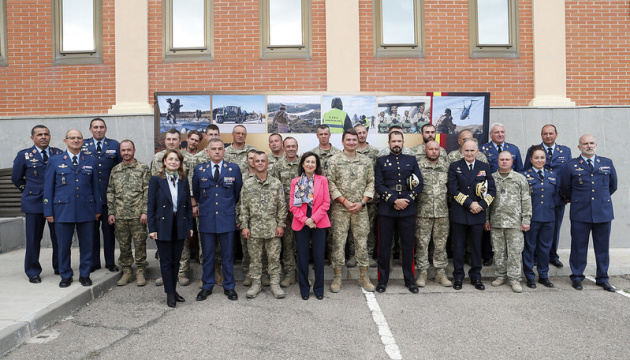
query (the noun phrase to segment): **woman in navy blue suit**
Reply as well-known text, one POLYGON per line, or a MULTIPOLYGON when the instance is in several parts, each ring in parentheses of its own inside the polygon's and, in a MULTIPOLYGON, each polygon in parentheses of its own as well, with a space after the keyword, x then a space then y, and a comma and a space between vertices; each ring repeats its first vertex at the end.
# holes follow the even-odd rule
POLYGON ((167 295, 167 305, 174 308, 177 302, 182 302, 186 300, 176 292, 176 287, 180 261, 185 239, 193 235, 192 207, 189 186, 183 167, 183 156, 179 150, 167 150, 163 158, 162 170, 157 176, 153 176, 150 181, 148 195, 148 220, 149 236, 156 241, 160 257, 160 265, 164 288, 167 295))

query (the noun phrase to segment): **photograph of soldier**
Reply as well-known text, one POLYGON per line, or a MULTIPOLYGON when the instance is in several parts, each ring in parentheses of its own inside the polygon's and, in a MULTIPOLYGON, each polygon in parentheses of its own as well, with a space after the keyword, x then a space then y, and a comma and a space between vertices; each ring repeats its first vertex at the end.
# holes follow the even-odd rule
POLYGON ((222 133, 229 133, 235 124, 241 124, 245 126, 250 133, 263 133, 268 132, 265 124, 260 122, 260 117, 266 113, 266 95, 212 95, 212 122, 218 125, 222 133))
POLYGON ((382 96, 377 97, 378 107, 378 133, 386 134, 391 126, 400 126, 404 134, 412 134, 419 133, 422 125, 430 121, 429 112, 425 113, 425 109, 431 102, 431 96, 382 96))
POLYGON ((267 98, 267 133, 315 133, 317 127, 321 121, 321 96, 307 96, 299 95, 295 96, 287 95, 269 95, 267 98))
POLYGON ((448 95, 433 95, 431 114, 432 124, 436 126, 437 133, 442 134, 446 137, 445 141, 439 140, 449 152, 455 150, 460 146, 457 141, 457 136, 459 132, 465 129, 472 131, 473 135, 481 141, 487 139, 483 136, 484 128, 484 124, 488 124, 489 118, 490 93, 448 93, 448 95))
POLYGON ((345 131, 357 124, 362 124, 368 126, 367 119, 376 115, 375 110, 376 97, 372 96, 336 96, 324 95, 322 98, 322 124, 328 125, 332 134, 337 134, 341 135, 345 131))
POLYGON ((197 130, 203 132, 205 128, 211 121, 211 99, 210 95, 187 95, 184 93, 171 93, 169 94, 160 94, 155 96, 157 107, 156 111, 159 115, 159 126, 162 133, 171 128, 177 128, 181 133, 186 133, 190 130, 197 130))

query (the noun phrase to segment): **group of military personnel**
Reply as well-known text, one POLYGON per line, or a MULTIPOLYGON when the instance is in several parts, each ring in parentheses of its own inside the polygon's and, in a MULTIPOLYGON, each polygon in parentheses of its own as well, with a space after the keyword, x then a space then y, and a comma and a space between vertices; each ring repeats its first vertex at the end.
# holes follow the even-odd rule
POLYGON ((405 110, 403 114, 398 114, 398 106, 392 105, 389 110, 389 112, 381 111, 378 116, 378 133, 387 133, 392 126, 400 126, 404 134, 408 134, 421 133, 422 126, 430 122, 428 112, 426 110, 424 105, 418 105, 410 114, 410 110, 405 110))
MULTIPOLYGON (((360 124, 346 130, 344 116, 340 116, 343 150, 330 144, 331 129, 324 123, 317 128, 318 146, 311 151, 320 157, 324 177, 328 177, 331 203, 329 213, 332 225, 327 241, 334 277, 329 291, 340 292, 343 266, 360 266, 359 285, 367 291, 386 292, 393 244, 399 240, 405 285, 413 294, 426 285, 431 262, 436 269, 436 283, 461 290, 465 261, 470 263, 469 277, 474 288, 484 290, 480 274, 481 265, 497 264, 493 287, 508 282, 514 292, 520 292, 523 264, 529 288, 535 288, 532 259, 524 253, 536 251, 537 242, 548 243, 549 255, 538 255, 539 284, 554 287, 540 268, 543 261, 562 268, 557 254, 558 238, 566 203, 571 202, 571 278, 573 287, 581 290, 589 238, 592 231, 597 263, 596 283, 609 291, 615 291, 608 281, 608 247, 611 221, 613 217, 611 197, 618 185, 612 160, 595 155, 596 140, 588 134, 579 139, 580 156, 572 160, 570 148, 556 144, 557 131, 554 125, 545 125, 541 132, 544 163, 534 159, 529 150, 524 166, 517 146, 505 142, 505 126, 492 124, 489 142, 480 146, 470 130, 459 132, 460 148, 448 154, 435 140, 436 128, 428 122, 419 128, 424 142, 410 149, 404 146, 404 125, 388 124, 389 147, 380 151, 367 142, 368 129, 360 124), (450 237, 454 267, 452 283, 446 273, 450 237), (368 267, 379 267, 376 287, 368 278, 368 267), (535 216, 546 207, 553 216, 535 216), (533 239, 526 239, 530 227, 536 231, 533 239), (551 194, 538 191, 546 183, 551 194), (414 264, 419 274, 415 279, 414 264)), ((39 246, 47 219, 53 246, 53 268, 61 277, 60 287, 71 286, 73 273, 70 264, 70 248, 75 227, 79 238, 80 255, 79 280, 83 286, 91 286, 90 273, 100 268, 100 231, 102 227, 105 267, 111 271, 120 271, 114 263, 114 236, 119 241, 122 272, 118 285, 122 286, 134 281, 132 265, 136 263, 135 280, 138 286, 146 285, 147 196, 150 177, 162 171, 162 159, 167 149, 181 149, 181 134, 175 128, 165 132, 165 150, 156 153, 150 166, 135 160, 135 144, 130 140, 116 141, 105 137, 107 129, 104 119, 96 118, 89 124, 93 137, 85 140, 79 130, 68 130, 65 140, 66 152, 49 146, 51 132, 41 124, 30 131, 34 146, 19 152, 13 166, 12 182, 23 192, 22 211, 26 213, 26 246, 25 271, 31 283, 40 283, 39 246)), ((243 253, 244 285, 249 286, 246 298, 254 298, 267 284, 275 298, 286 297, 282 288, 296 283, 296 249, 289 198, 291 180, 299 175, 298 140, 275 133, 269 136, 270 153, 266 154, 246 143, 247 129, 237 124, 232 131, 233 143, 226 148, 220 138, 219 127, 209 124, 205 134, 195 131, 188 132, 186 148, 182 150, 201 247, 198 256, 202 259, 203 273, 198 302, 211 295, 214 284, 222 283, 229 300, 237 300, 233 276, 234 236, 240 237, 243 253), (204 151, 197 148, 206 136, 208 145, 204 151)), ((179 284, 188 286, 191 251, 186 240, 180 263, 179 284)))

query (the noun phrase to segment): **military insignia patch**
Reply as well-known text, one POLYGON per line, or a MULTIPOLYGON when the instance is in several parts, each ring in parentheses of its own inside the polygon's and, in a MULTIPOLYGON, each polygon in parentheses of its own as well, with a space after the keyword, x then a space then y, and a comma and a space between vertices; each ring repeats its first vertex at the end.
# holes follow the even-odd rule
POLYGON ((481 172, 480 170, 477 176, 486 176, 486 173, 483 169, 481 172))

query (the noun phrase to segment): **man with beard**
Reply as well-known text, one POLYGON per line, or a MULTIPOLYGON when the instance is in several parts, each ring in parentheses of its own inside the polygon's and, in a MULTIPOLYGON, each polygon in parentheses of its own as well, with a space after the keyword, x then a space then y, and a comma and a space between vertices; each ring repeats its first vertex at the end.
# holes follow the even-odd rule
MULTIPOLYGON (((376 267, 376 262, 373 258, 376 244, 376 231, 377 209, 376 199, 372 198, 367 203, 370 230, 369 231, 367 243, 368 251, 369 267, 376 267)), ((355 127, 358 137, 357 153, 367 156, 372 162, 372 167, 374 166, 379 150, 375 147, 369 144, 367 141, 368 132, 366 126, 362 125, 356 125, 355 127)), ((351 262, 354 258, 354 266, 356 266, 356 261, 354 249, 354 240, 351 235, 350 253, 351 257, 345 266, 351 267, 352 263, 351 262)))

